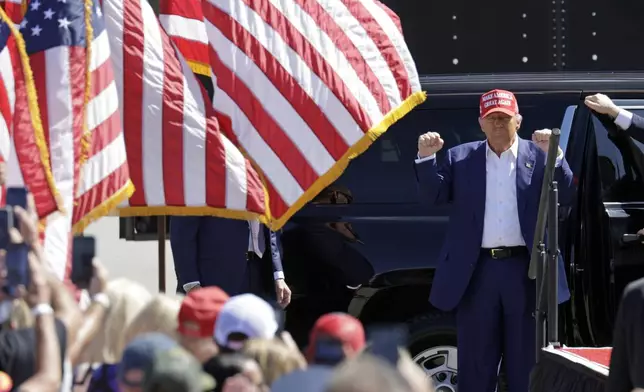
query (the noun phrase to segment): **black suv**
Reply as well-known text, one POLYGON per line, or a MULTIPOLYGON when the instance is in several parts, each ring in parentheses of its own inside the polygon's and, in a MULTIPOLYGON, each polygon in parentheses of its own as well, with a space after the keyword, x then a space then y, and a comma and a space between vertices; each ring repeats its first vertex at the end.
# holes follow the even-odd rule
MULTIPOLYGON (((395 125, 351 164, 343 175, 296 215, 283 229, 282 238, 285 274, 293 292, 293 301, 287 312, 287 327, 302 346, 306 344, 308 331, 318 316, 329 311, 346 311, 361 319, 365 325, 387 322, 406 322, 411 331, 409 347, 414 358, 447 391, 456 384, 456 338, 453 315, 435 310, 428 302, 435 262, 442 245, 450 207, 436 207, 419 200, 413 168, 418 136, 430 130, 439 132, 446 143, 438 158, 451 146, 485 138, 477 123, 479 95, 496 87, 515 92, 524 120, 519 134, 528 140, 535 129, 561 127, 561 144, 578 184, 579 191, 575 205, 561 212, 560 246, 565 260, 572 298, 560 308, 562 339, 568 345, 610 346, 613 319, 621 292, 628 282, 644 275, 644 262, 640 246, 624 244, 621 237, 644 228, 644 145, 623 135, 614 137, 583 104, 584 96, 598 92, 606 93, 623 107, 644 116, 644 74, 565 74, 490 75, 422 78, 423 88, 429 93, 427 101, 395 125)), ((141 227, 147 218, 136 218, 127 225, 141 227)), ((121 236, 136 239, 136 234, 123 232, 121 236)))

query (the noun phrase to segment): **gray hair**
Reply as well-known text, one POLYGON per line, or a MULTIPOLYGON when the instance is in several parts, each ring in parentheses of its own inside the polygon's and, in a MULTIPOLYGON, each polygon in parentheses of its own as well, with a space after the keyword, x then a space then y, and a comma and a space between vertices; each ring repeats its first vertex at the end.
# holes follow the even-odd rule
POLYGON ((337 368, 332 378, 327 385, 325 392, 413 392, 411 386, 399 371, 384 361, 371 355, 364 355, 360 357, 349 361, 337 368))

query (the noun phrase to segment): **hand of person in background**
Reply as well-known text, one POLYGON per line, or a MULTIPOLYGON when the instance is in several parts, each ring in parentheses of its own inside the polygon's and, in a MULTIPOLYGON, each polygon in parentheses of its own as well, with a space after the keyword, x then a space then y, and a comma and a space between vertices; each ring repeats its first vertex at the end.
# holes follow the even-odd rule
POLYGON ((94 258, 93 263, 93 274, 88 290, 88 294, 92 297, 100 293, 104 293, 106 289, 107 285, 108 277, 108 271, 97 258, 94 258))
POLYGON ((585 105, 592 110, 598 113, 608 115, 614 119, 616 118, 619 113, 619 107, 613 103, 613 102, 610 98, 603 94, 594 94, 596 95, 587 96, 584 101, 585 105))
POLYGON ((284 279, 276 279, 275 282, 275 287, 277 302, 282 308, 286 308, 290 304, 291 298, 291 291, 284 279))

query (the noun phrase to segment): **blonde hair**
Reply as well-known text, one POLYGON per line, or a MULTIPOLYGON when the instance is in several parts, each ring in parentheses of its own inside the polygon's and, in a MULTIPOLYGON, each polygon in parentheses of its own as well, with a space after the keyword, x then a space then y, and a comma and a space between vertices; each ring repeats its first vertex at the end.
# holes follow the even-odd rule
POLYGON ((176 332, 178 324, 178 314, 182 299, 181 297, 162 294, 157 294, 139 313, 131 322, 127 328, 124 335, 125 346, 130 343, 134 338, 144 333, 159 332, 167 335, 176 340, 176 332))
POLYGON ((397 366, 399 371, 408 382, 414 392, 435 392, 431 382, 427 382, 427 377, 425 372, 413 360, 407 350, 403 348, 399 348, 399 358, 397 366))
POLYGON ((120 361, 125 344, 125 337, 123 333, 131 322, 153 297, 141 284, 126 278, 119 278, 108 282, 105 292, 110 301, 110 308, 105 317, 103 327, 82 354, 82 362, 114 364, 120 361))
POLYGON ((295 370, 304 369, 306 366, 306 360, 300 352, 295 352, 287 347, 285 344, 277 340, 261 339, 249 339, 246 343, 242 351, 242 353, 254 359, 259 365, 262 371, 266 385, 270 385, 278 378, 295 370))
POLYGON ((34 318, 29 305, 22 299, 14 299, 12 302, 12 308, 9 321, 12 328, 16 329, 29 328, 34 325, 34 318))

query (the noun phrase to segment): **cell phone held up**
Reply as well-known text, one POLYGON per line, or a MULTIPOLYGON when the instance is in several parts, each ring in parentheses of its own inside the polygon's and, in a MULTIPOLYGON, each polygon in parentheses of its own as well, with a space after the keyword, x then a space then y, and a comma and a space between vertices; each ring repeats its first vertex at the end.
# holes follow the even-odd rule
POLYGON ((96 252, 96 242, 94 237, 90 236, 78 236, 73 239, 72 271, 71 278, 72 282, 78 289, 88 289, 92 278, 94 274, 93 260, 96 252))
POLYGON ((7 294, 14 297, 18 294, 17 289, 20 286, 27 287, 29 283, 28 246, 23 243, 15 244, 10 242, 9 229, 13 227, 19 228, 19 220, 14 213, 16 206, 27 210, 27 189, 23 187, 11 187, 7 189, 6 198, 6 207, 0 210, 0 231, 0 247, 6 250, 6 276, 4 290, 7 294))

